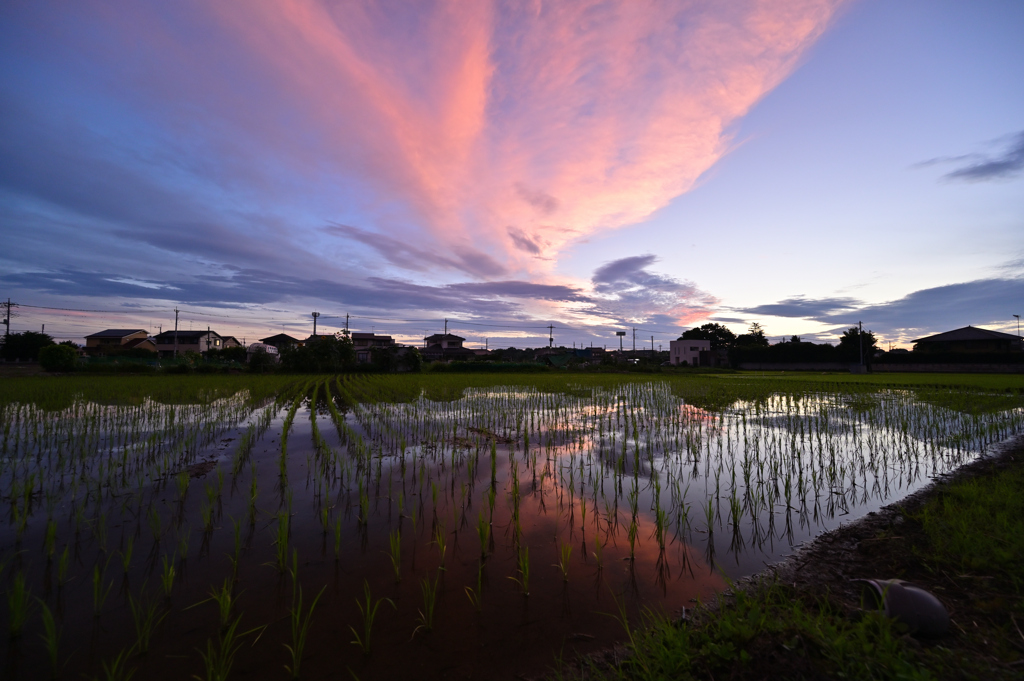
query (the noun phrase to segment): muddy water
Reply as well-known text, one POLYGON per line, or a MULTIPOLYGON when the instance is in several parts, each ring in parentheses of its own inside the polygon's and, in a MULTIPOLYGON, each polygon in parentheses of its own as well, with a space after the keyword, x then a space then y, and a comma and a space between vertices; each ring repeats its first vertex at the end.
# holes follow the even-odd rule
MULTIPOLYGON (((5 586, 10 594, 15 574, 24 574, 29 591, 52 608, 59 629, 58 668, 63 676, 102 675, 122 652, 139 679, 205 678, 203 654, 222 640, 218 608, 209 593, 226 582, 234 598, 229 619, 240 618, 231 678, 290 678, 291 611, 299 587, 306 610, 319 592, 301 659, 301 677, 332 679, 510 679, 542 672, 581 653, 598 650, 623 639, 622 613, 636 624, 644 607, 672 614, 725 588, 725 578, 751 574, 823 530, 876 508, 974 455, 971 450, 886 458, 879 465, 844 468, 842 446, 866 461, 874 448, 898 450, 879 429, 860 423, 855 431, 827 425, 829 446, 796 454, 791 461, 840 450, 839 469, 825 484, 812 464, 799 480, 782 481, 783 470, 735 464, 745 453, 764 446, 766 462, 781 458, 782 442, 794 434, 794 420, 762 421, 757 439, 736 412, 726 417, 676 405, 704 442, 677 447, 670 438, 646 444, 625 426, 606 432, 565 425, 535 429, 533 444, 492 439, 480 430, 443 426, 445 436, 396 445, 400 408, 375 427, 393 435, 374 440, 374 421, 365 414, 343 413, 347 435, 332 425, 326 404, 300 407, 290 431, 282 477, 280 442, 286 409, 278 410, 242 465, 234 466, 237 446, 249 422, 215 430, 175 468, 193 475, 183 497, 173 476, 152 477, 105 491, 51 498, 58 536, 52 560, 44 552, 46 511, 40 498, 19 539, 13 514, 0 533, 5 586), (147 653, 129 649, 139 638, 128 598, 152 604, 159 621, 147 653), (352 642, 364 633, 366 589, 376 607, 368 653, 352 642), (424 614, 424 583, 436 584, 435 617, 428 628, 424 614), (287 568, 280 570, 278 532, 282 516, 288 519, 287 568), (160 583, 165 560, 177 573, 167 596, 160 583), (804 487, 802 494, 757 495, 786 484, 804 487), (482 517, 491 531, 482 551, 477 526, 482 517), (396 576, 390 539, 395 534, 401 545, 396 576), (61 586, 59 556, 68 547, 69 563, 61 586), (667 529, 658 541, 658 509, 664 510, 667 529), (528 581, 518 561, 528 547, 528 581), (249 510, 254 475, 257 493, 254 511, 249 510)), ((23 635, 2 641, 4 679, 41 679, 51 677, 38 601, 34 601, 23 635)), ((419 405, 443 422, 446 406, 419 405)), ((606 406, 587 406, 587 418, 596 418, 606 406)), ((3 631, 11 631, 12 612, 4 610, 3 631)))

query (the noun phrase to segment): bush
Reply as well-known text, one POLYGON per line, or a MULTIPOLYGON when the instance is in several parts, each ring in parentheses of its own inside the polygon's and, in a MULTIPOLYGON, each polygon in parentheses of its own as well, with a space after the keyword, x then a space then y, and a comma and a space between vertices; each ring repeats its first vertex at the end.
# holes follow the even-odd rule
POLYGON ((39 350, 39 361, 43 369, 50 372, 66 372, 74 370, 77 360, 78 353, 75 349, 66 345, 50 345, 44 347, 39 350))

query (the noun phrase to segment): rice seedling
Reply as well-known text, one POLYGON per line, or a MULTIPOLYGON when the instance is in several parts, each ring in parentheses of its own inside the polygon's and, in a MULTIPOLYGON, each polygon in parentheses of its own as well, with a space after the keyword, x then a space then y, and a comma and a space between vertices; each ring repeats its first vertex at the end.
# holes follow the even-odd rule
POLYGON ((125 548, 120 551, 120 557, 124 574, 128 573, 130 568, 134 542, 134 537, 129 536, 125 542, 125 548))
MULTIPOLYGON (((318 602, 326 589, 325 585, 310 604, 308 610, 303 611, 303 593, 301 587, 296 586, 294 593, 293 602, 289 612, 289 617, 291 632, 291 643, 283 645, 289 653, 291 658, 291 664, 284 666, 293 679, 298 679, 312 616, 318 602)), ((365 630, 366 644, 363 653, 369 653, 369 628, 365 630)), ((369 600, 369 588, 367 584, 367 596, 369 600)))
POLYGON ((390 550, 388 554, 392 564, 395 575, 395 579, 396 583, 401 581, 401 535, 396 529, 389 534, 389 544, 390 550))
POLYGON ((517 576, 510 576, 508 577, 519 585, 521 593, 525 596, 529 596, 530 563, 529 562, 529 546, 520 546, 517 555, 517 576))
POLYGON ((439 555, 439 569, 444 570, 445 559, 447 544, 447 532, 443 523, 438 523, 435 527, 435 529, 432 542, 437 546, 439 555))
POLYGON ((386 602, 395 608, 394 602, 385 597, 375 600, 372 597, 368 581, 364 580, 364 601, 356 600, 362 619, 361 629, 359 631, 354 626, 349 626, 355 638, 350 642, 360 648, 364 655, 368 655, 370 651, 372 629, 381 603, 386 602))
POLYGON ((67 580, 67 576, 70 565, 70 549, 69 545, 66 545, 58 560, 57 575, 57 582, 59 587, 63 587, 67 580))
POLYGON ((136 634, 136 642, 134 648, 138 653, 144 655, 148 653, 150 643, 157 627, 167 616, 167 612, 159 612, 160 608, 157 603, 147 603, 141 600, 137 600, 129 594, 128 599, 129 609, 131 613, 136 634))
POLYGON ((192 676, 200 681, 227 681, 237 653, 241 647, 240 639, 256 629, 241 633, 237 631, 241 619, 240 615, 218 634, 215 642, 213 638, 208 639, 205 651, 199 650, 204 666, 204 677, 192 676))
POLYGON ((93 613, 95 618, 99 618, 105 603, 113 586, 113 582, 108 582, 104 585, 105 565, 102 570, 98 562, 94 566, 92 582, 93 590, 93 613))
POLYGON ((132 651, 132 647, 122 649, 111 661, 104 660, 101 664, 103 671, 103 681, 129 681, 135 674, 135 668, 128 666, 132 651))
POLYGON ((563 577, 563 581, 568 582, 569 578, 569 565, 572 547, 569 543, 562 543, 559 548, 559 562, 553 566, 558 567, 563 577))
POLYGON ((432 631, 434 623, 434 615, 436 606, 438 585, 440 580, 440 573, 431 581, 429 576, 422 579, 420 584, 423 601, 423 606, 418 612, 418 619, 419 625, 413 630, 413 637, 421 629, 428 632, 432 631))
POLYGON ((482 512, 478 514, 477 533, 480 545, 480 561, 486 560, 489 545, 491 530, 490 522, 485 520, 482 512))
POLYGON ((172 593, 176 575, 175 562, 176 554, 171 556, 170 561, 165 553, 162 557, 161 585, 166 599, 170 599, 172 593))
POLYGON ((23 572, 19 572, 15 576, 12 584, 7 593, 7 600, 8 606, 10 638, 15 639, 20 637, 30 614, 31 600, 31 595, 26 585, 26 578, 23 572))
POLYGON ((277 526, 274 543, 276 559, 275 565, 279 572, 283 574, 286 570, 288 566, 289 548, 289 529, 290 519, 287 513, 282 512, 277 514, 277 526))
POLYGON ((41 640, 43 641, 51 671, 51 678, 56 678, 61 670, 58 661, 59 644, 61 633, 60 629, 56 625, 52 612, 46 603, 40 599, 38 599, 41 610, 41 615, 44 629, 40 636, 41 640))

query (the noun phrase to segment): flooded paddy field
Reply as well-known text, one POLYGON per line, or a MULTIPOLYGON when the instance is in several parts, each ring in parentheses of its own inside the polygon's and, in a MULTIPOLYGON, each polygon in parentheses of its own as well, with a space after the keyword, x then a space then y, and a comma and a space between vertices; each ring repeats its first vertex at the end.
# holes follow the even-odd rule
POLYGON ((935 386, 911 387, 709 376, 660 379, 600 375, 466 376, 430 374, 401 376, 111 378, 102 386, 50 378, 36 391, 6 388, 0 396, 0 508, 0 583, 6 596, 0 626, 4 678, 199 679, 252 678, 506 678, 540 673, 564 660, 623 639, 622 617, 635 621, 644 608, 673 614, 728 587, 727 580, 757 572, 820 533, 897 500, 1024 429, 1021 392, 935 386))

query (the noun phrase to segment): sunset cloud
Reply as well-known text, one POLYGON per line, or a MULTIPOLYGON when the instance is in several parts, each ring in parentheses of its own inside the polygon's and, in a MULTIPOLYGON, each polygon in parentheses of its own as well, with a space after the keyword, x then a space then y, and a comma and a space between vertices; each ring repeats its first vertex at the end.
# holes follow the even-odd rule
POLYGON ((839 2, 832 0, 777 0, 724 3, 561 2, 543 3, 438 2, 398 14, 387 2, 330 4, 294 0, 283 3, 214 4, 225 27, 243 40, 280 97, 293 103, 328 154, 367 185, 369 192, 400 200, 409 213, 390 228, 456 250, 472 247, 487 252, 510 269, 544 270, 573 239, 641 221, 685 191, 729 149, 728 127, 792 71, 801 56, 827 26, 839 2))

